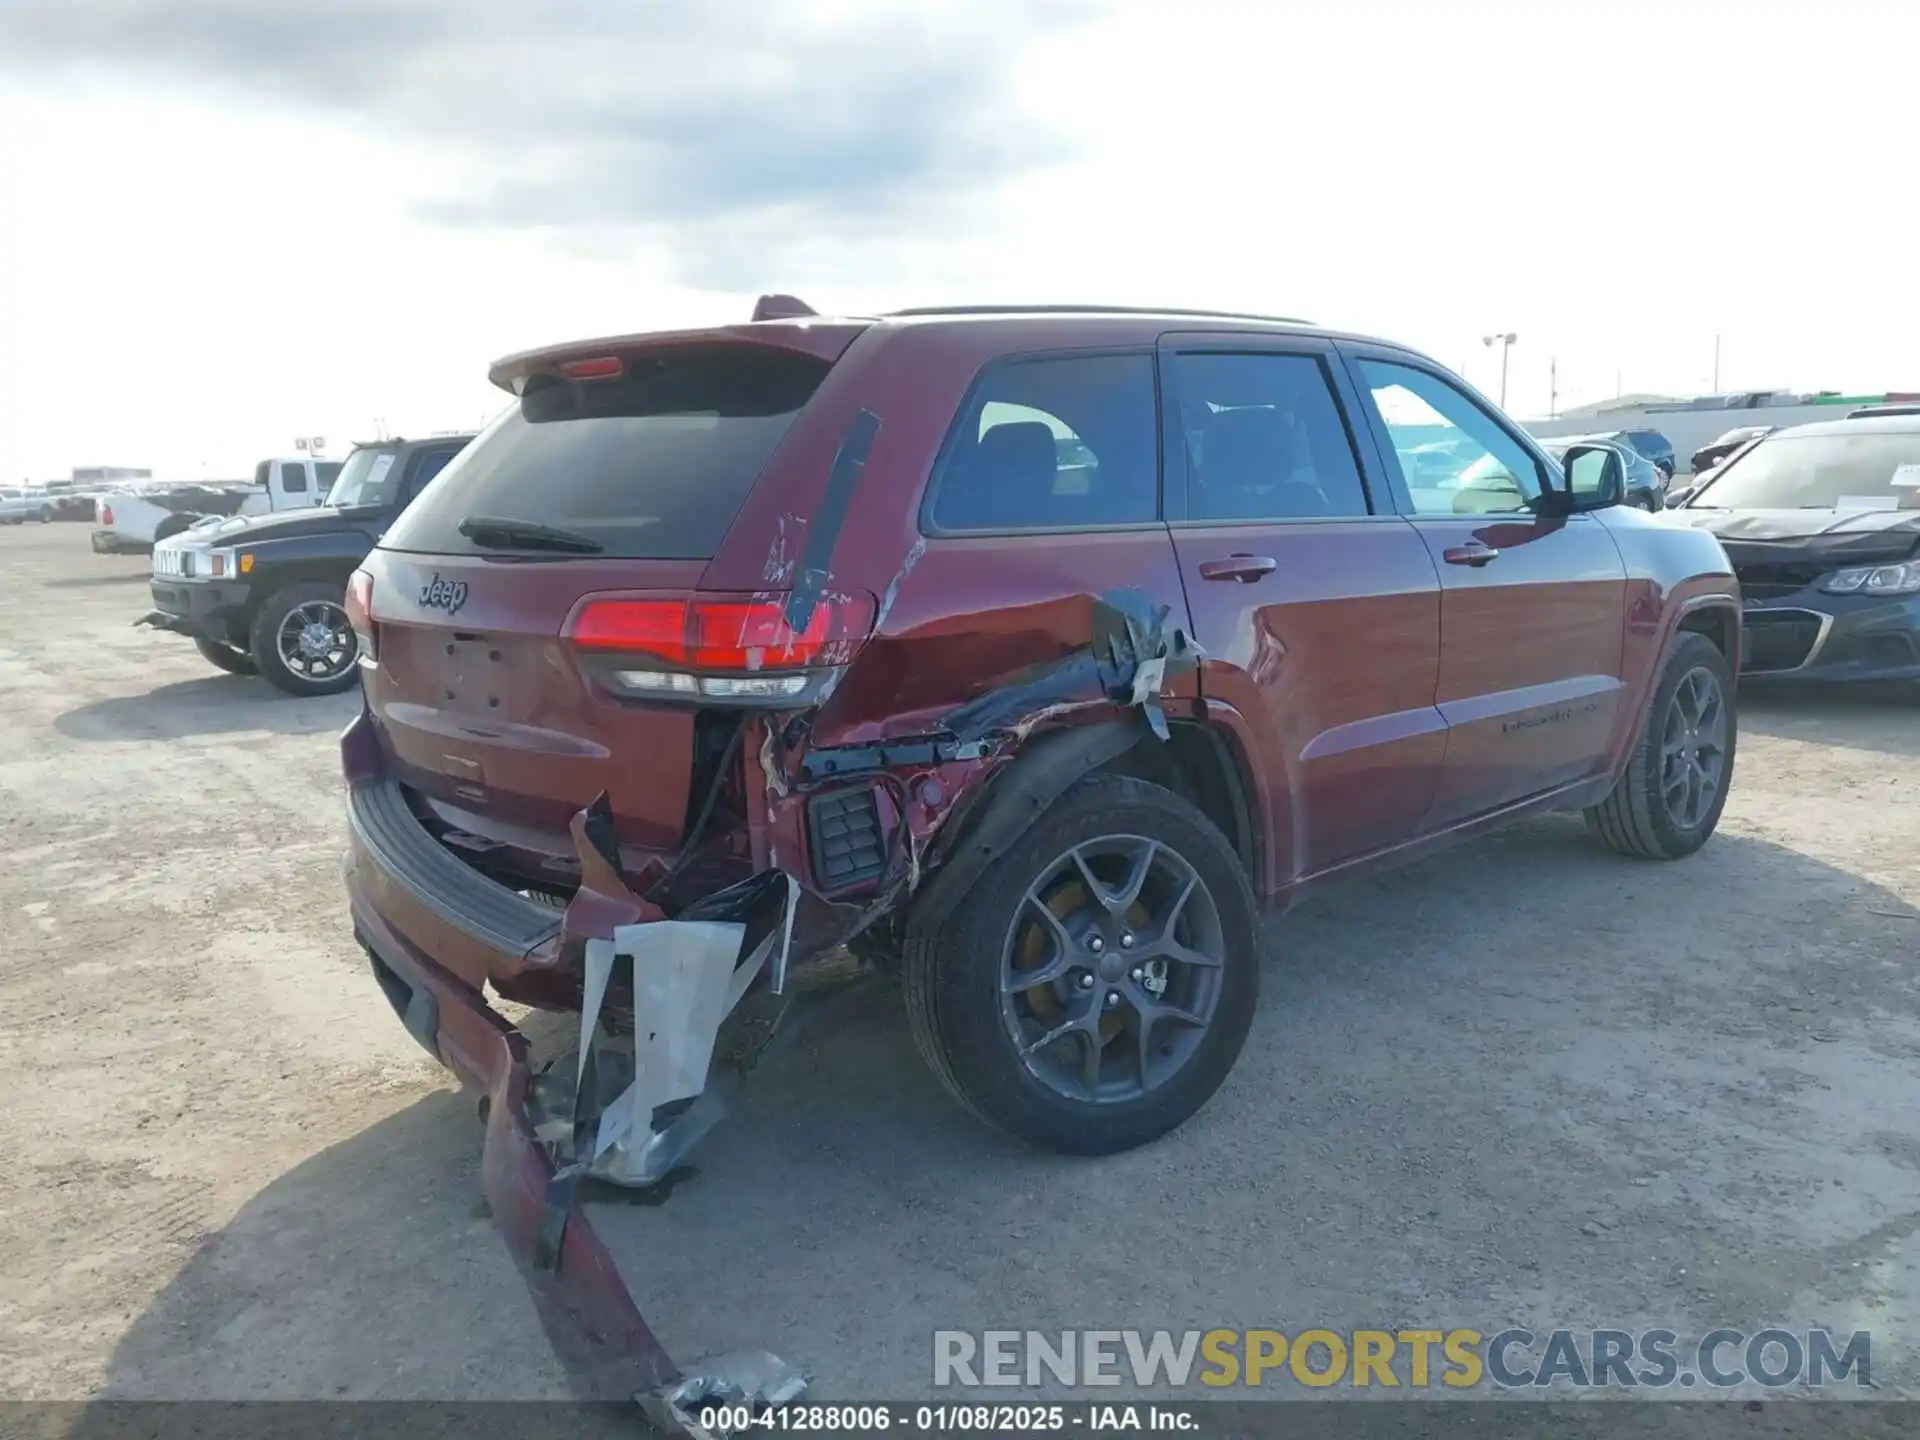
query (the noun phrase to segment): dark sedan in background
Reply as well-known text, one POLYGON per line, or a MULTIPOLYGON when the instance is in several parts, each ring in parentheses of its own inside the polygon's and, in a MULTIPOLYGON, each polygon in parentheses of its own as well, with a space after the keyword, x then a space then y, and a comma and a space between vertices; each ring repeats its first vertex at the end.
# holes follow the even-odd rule
POLYGON ((1787 681, 1920 681, 1920 416, 1886 415, 1817 423, 1774 432, 1733 455, 1673 512, 1677 519, 1716 534, 1729 554, 1742 587, 1744 630, 1742 675, 1787 681))
POLYGON ((1771 432, 1773 428, 1764 424, 1731 428, 1708 444, 1695 451, 1691 457, 1690 468, 1696 476, 1714 468, 1746 444, 1771 432))
POLYGON ((1602 435, 1557 437, 1540 443, 1556 461, 1562 461, 1571 446, 1604 446, 1618 455, 1622 466, 1623 480, 1622 503, 1649 511, 1660 511, 1666 507, 1666 483, 1669 476, 1661 471, 1650 458, 1626 442, 1623 432, 1609 432, 1602 435))

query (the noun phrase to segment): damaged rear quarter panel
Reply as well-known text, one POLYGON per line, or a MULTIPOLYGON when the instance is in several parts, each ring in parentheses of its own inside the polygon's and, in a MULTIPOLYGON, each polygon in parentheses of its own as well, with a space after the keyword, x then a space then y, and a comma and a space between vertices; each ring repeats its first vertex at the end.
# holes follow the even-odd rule
MULTIPOLYGON (((1087 697, 1089 713, 1065 714, 1057 704, 1038 704, 977 753, 960 758, 920 757, 854 778, 808 776, 803 762, 810 752, 940 734, 942 718, 964 705, 1021 683, 1090 645, 1099 596, 1130 589, 1167 608, 1166 629, 1192 632, 1179 567, 1166 526, 959 536, 922 534, 921 500, 952 425, 982 367, 1012 354, 1057 350, 1058 329, 1036 327, 1030 341, 1016 329, 945 324, 878 325, 854 342, 791 433, 777 470, 752 495, 701 581, 702 588, 779 591, 799 583, 797 556, 826 555, 823 588, 870 593, 881 600, 875 631, 831 696, 796 729, 782 716, 747 746, 757 864, 791 869, 812 890, 816 879, 807 857, 806 802, 827 787, 880 784, 895 836, 895 869, 886 880, 839 900, 855 924, 917 886, 928 849, 949 815, 985 786, 1036 728, 1117 713, 1095 693, 1087 697), (849 503, 822 508, 849 427, 866 425, 879 421, 849 503), (808 530, 821 522, 837 528, 830 547, 808 530)), ((1168 709, 1191 713, 1198 699, 1192 667, 1168 676, 1168 709)), ((803 921, 795 952, 806 953, 813 927, 803 921)))

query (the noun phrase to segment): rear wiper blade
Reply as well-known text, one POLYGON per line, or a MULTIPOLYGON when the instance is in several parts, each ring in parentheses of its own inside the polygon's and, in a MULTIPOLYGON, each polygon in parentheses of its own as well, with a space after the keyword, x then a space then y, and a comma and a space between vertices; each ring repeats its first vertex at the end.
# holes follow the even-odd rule
POLYGON ((459 523, 458 532, 478 545, 493 548, 546 550, 585 554, 602 552, 604 546, 590 538, 567 530, 518 519, 472 516, 459 523))

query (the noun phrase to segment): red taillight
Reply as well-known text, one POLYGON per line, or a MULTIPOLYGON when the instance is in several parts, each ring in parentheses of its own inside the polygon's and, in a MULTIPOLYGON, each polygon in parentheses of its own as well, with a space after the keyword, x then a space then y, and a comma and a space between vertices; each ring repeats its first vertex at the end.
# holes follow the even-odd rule
POLYGON ((373 590, 373 577, 365 570, 356 570, 350 578, 345 595, 344 607, 358 642, 360 658, 370 663, 377 662, 377 628, 371 614, 371 602, 373 590))
POLYGON ((623 374, 624 366, 622 360, 617 357, 596 357, 561 362, 556 367, 556 372, 564 378, 574 380, 616 378, 623 374))
POLYGON ((649 654, 676 664, 686 663, 687 602, 683 600, 610 599, 589 601, 575 614, 567 634, 577 648, 649 654))
POLYGON ((674 599, 612 597, 586 600, 574 617, 567 634, 578 649, 652 656, 667 663, 702 671, 790 671, 844 663, 871 631, 875 608, 871 596, 838 594, 819 598, 804 626, 796 632, 787 619, 787 597, 698 597, 674 599))
POLYGON ((593 672, 622 692, 741 701, 797 698, 809 692, 808 675, 846 665, 871 632, 877 608, 872 596, 862 593, 820 596, 799 630, 788 622, 786 596, 702 595, 687 597, 611 596, 587 598, 577 609, 565 632, 574 647, 591 660, 593 672), (777 685, 740 677, 788 677, 777 685))
POLYGON ((109 526, 113 525, 113 512, 110 506, 101 505, 98 511, 98 517, 101 524, 109 526))

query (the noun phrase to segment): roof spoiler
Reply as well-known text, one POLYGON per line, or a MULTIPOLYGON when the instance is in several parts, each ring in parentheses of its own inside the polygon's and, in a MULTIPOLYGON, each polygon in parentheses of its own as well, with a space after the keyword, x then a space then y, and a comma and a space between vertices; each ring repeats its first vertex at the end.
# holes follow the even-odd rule
POLYGON ((818 316, 818 312, 797 297, 786 294, 763 294, 756 303, 751 318, 755 322, 818 316))

